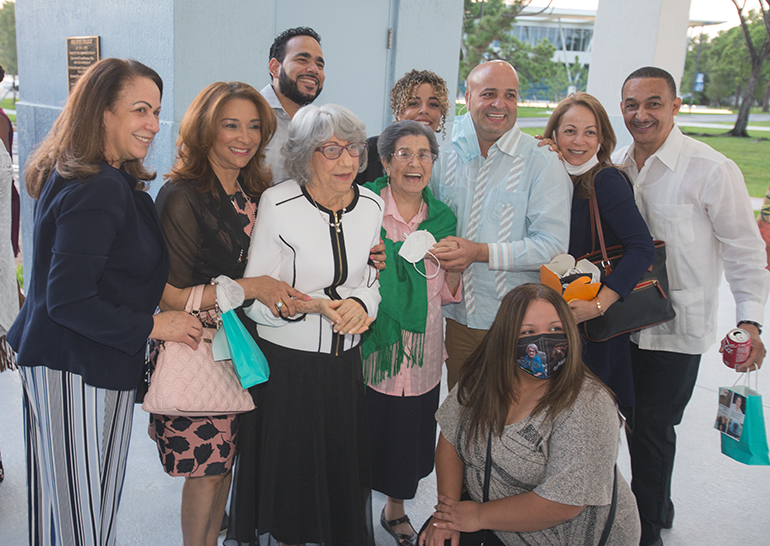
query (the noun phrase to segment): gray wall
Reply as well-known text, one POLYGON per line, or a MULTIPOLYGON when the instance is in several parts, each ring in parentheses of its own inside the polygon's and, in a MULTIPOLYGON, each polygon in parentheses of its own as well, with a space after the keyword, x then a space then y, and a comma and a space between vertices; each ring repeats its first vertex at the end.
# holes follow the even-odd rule
MULTIPOLYGON (((463 0, 38 0, 25 0, 16 6, 17 43, 21 102, 16 106, 20 166, 49 130, 67 97, 66 37, 86 35, 101 36, 101 57, 133 57, 158 71, 164 82, 160 131, 146 162, 160 174, 149 190, 154 196, 162 183, 161 174, 167 172, 173 162, 178 125, 190 103, 200 90, 216 80, 241 80, 260 89, 269 82, 268 50, 276 34, 288 27, 311 26, 321 35, 326 67, 326 83, 318 103, 333 102, 347 106, 364 120, 369 135, 379 134, 391 121, 388 93, 394 82, 412 68, 433 70, 448 82, 451 97, 455 97, 463 11, 463 0), (393 29, 392 50, 387 47, 388 29, 393 29)), ((33 201, 24 193, 22 201, 22 230, 26 273, 30 270, 33 201)))

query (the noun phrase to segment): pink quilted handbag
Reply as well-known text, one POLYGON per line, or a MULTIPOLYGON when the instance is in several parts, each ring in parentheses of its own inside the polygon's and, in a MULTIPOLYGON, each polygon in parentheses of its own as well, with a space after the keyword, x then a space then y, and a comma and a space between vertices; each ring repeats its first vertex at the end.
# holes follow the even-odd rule
MULTIPOLYGON (((255 408, 251 394, 243 389, 230 360, 214 361, 212 353, 212 340, 218 329, 210 328, 203 328, 202 340, 195 351, 182 342, 166 341, 162 343, 155 369, 151 376, 149 388, 141 408, 147 412, 164 415, 207 416, 247 412, 255 408)), ((205 285, 193 286, 184 310, 197 317, 205 285)))

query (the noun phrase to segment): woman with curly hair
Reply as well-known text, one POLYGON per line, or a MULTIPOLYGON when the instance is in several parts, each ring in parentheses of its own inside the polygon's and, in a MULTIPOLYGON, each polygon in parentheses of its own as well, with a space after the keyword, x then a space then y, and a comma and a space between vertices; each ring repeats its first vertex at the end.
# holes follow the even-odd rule
MULTIPOLYGON (((414 69, 402 77, 394 86, 390 93, 391 109, 396 121, 413 120, 423 124, 434 132, 440 132, 445 136, 445 125, 450 105, 447 85, 444 79, 430 71, 419 71, 414 69)), ((378 151, 378 136, 367 138, 368 160, 367 168, 357 175, 355 182, 359 184, 376 180, 384 175, 382 163, 378 151)))

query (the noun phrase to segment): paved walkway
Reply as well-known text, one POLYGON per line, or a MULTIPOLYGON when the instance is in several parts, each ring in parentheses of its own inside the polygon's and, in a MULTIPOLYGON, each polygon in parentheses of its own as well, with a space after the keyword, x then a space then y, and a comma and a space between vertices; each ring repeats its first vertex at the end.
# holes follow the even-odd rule
MULTIPOLYGON (((718 387, 733 385, 736 374, 723 365, 714 346, 703 358, 696 388, 681 425, 677 428, 679 449, 673 483, 673 498, 676 505, 676 520, 673 529, 662 534, 666 546, 722 546, 725 542, 753 546, 770 544, 770 467, 748 467, 720 454, 720 434, 713 427, 717 406, 718 387)), ((119 523, 118 546, 181 546, 181 533, 179 525, 182 480, 168 477, 161 469, 154 443, 146 436, 147 416, 138 406, 134 416, 134 427, 119 523)), ((5 481, 0 485, 0 546, 20 546, 26 544, 26 500, 19 377, 17 373, 5 373, 0 376, 0 442, 6 473, 5 481)), ((430 514, 436 498, 434 473, 422 482, 415 501, 407 501, 407 509, 414 522, 422 523, 430 514)), ((725 332, 734 325, 734 303, 725 282, 717 296, 720 300, 719 331, 725 332)), ((373 504, 377 546, 393 546, 393 540, 377 523, 385 498, 375 492, 373 504)), ((759 387, 765 394, 766 419, 770 420, 770 384, 762 373, 759 387)), ((620 449, 619 467, 625 477, 630 477, 630 470, 626 447, 620 449)))

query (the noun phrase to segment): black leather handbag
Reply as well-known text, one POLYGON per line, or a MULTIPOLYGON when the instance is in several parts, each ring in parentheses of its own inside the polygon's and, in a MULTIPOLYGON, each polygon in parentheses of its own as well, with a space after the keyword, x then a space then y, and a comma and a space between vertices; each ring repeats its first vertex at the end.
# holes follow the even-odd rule
MULTIPOLYGON (((668 295, 669 289, 666 266, 666 252, 665 241, 654 240, 656 256, 654 261, 636 285, 631 294, 623 301, 617 301, 606 310, 603 315, 580 324, 581 331, 587 339, 597 342, 605 341, 621 334, 632 332, 672 320, 676 315, 668 295)), ((611 273, 623 256, 623 246, 619 245, 606 248, 603 235, 597 200, 594 192, 590 200, 592 240, 596 240, 598 233, 600 248, 578 259, 586 259, 598 266, 603 279, 611 273)))

